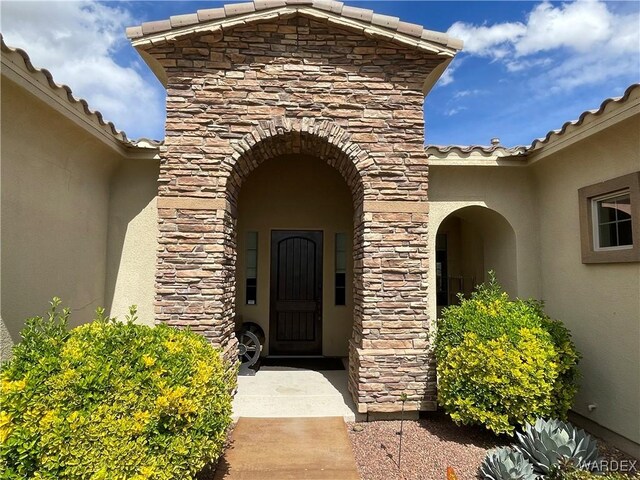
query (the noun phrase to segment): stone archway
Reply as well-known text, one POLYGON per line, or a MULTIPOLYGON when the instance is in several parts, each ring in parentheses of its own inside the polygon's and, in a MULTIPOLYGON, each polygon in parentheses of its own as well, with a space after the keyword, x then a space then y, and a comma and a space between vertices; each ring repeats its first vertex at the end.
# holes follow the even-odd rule
MULTIPOLYGON (((353 328, 349 345, 349 364, 358 364, 358 346, 362 344, 363 330, 363 262, 365 251, 363 236, 366 222, 363 213, 364 191, 363 174, 367 165, 373 164, 367 152, 350 140, 350 135, 339 126, 329 121, 317 121, 307 118, 295 121, 279 118, 274 120, 260 122, 255 129, 233 144, 234 152, 225 162, 228 172, 226 187, 226 201, 229 207, 225 211, 224 224, 232 227, 225 230, 225 251, 228 257, 225 263, 230 266, 226 276, 228 285, 233 285, 234 297, 227 299, 235 301, 236 260, 237 256, 236 245, 237 203, 240 190, 247 177, 263 163, 282 156, 295 154, 312 156, 321 160, 339 172, 350 191, 353 204, 353 328)), ((360 390, 357 372, 349 376, 349 389, 357 403, 360 390)), ((224 321, 233 323, 233 317, 224 321)))
POLYGON ((270 9, 261 3, 259 8, 220 10, 201 24, 181 23, 173 29, 170 21, 134 28, 135 44, 156 67, 167 86, 166 140, 161 150, 158 205, 160 229, 157 268, 156 320, 194 329, 232 356, 235 350, 232 322, 235 290, 234 267, 234 211, 238 188, 254 162, 267 160, 274 150, 311 148, 341 170, 347 183, 354 187, 361 220, 355 228, 363 246, 355 254, 362 267, 356 323, 362 323, 351 338, 355 358, 350 365, 353 389, 360 411, 400 412, 404 393, 408 396, 407 409, 419 410, 435 408, 435 373, 429 351, 429 324, 427 310, 429 254, 427 247, 428 213, 428 160, 424 148, 424 96, 458 49, 458 42, 386 19, 369 25, 371 11, 339 10, 330 12, 304 1, 270 9))
POLYGON ((259 122, 256 128, 232 145, 234 152, 225 162, 225 167, 230 170, 226 188, 227 198, 233 206, 236 202, 239 189, 245 178, 264 161, 277 156, 291 154, 310 154, 323 160, 340 172, 352 193, 354 201, 354 210, 361 213, 364 196, 363 174, 372 161, 367 152, 350 140, 350 135, 342 128, 329 120, 317 121, 312 118, 293 120, 280 117, 273 120, 259 122))
POLYGON ((230 152, 219 163, 219 168, 206 178, 207 197, 198 189, 199 196, 161 196, 158 201, 161 233, 157 275, 157 320, 181 327, 187 326, 203 335, 223 350, 228 358, 235 357, 236 235, 238 193, 248 175, 263 162, 282 155, 309 154, 324 161, 338 171, 351 191, 354 209, 353 270, 353 329, 349 345, 349 389, 360 412, 398 412, 402 408, 401 395, 406 394, 409 400, 405 405, 406 410, 427 410, 435 408, 435 369, 429 349, 429 323, 426 310, 428 261, 427 240, 426 167, 413 163, 385 163, 386 159, 373 157, 356 143, 343 128, 328 120, 276 118, 268 121, 261 121, 240 138, 229 142, 230 152))

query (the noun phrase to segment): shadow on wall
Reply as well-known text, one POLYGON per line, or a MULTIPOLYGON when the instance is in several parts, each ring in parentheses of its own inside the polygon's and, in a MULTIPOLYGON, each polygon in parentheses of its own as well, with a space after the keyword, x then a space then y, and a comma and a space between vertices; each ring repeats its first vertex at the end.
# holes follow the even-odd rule
POLYGON ((518 295, 517 262, 517 252, 515 231, 503 216, 491 209, 480 206, 468 206, 455 211, 448 215, 439 226, 436 239, 436 278, 438 306, 441 307, 456 303, 456 293, 469 294, 476 285, 484 282, 487 271, 494 270, 498 279, 510 296, 518 295))
POLYGON ((138 305, 139 322, 151 325, 154 321, 154 308, 156 255, 158 231, 156 198, 159 169, 159 161, 145 159, 124 161, 112 177, 110 196, 107 259, 107 272, 105 290, 105 306, 110 315, 122 318, 127 314, 130 305, 138 305))

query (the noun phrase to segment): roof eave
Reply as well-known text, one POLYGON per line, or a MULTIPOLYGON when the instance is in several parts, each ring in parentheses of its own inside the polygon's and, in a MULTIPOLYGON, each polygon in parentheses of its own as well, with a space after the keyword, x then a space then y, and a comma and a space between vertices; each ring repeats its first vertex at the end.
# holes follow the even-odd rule
POLYGON ((446 58, 453 58, 462 48, 462 41, 443 35, 444 44, 434 41, 435 33, 424 29, 420 38, 396 31, 390 30, 381 26, 321 10, 305 5, 299 6, 287 6, 248 13, 220 19, 216 19, 201 23, 177 27, 152 33, 132 36, 132 31, 141 27, 133 27, 126 30, 134 48, 148 47, 182 39, 194 34, 200 34, 211 33, 253 23, 280 18, 287 18, 298 13, 315 19, 327 21, 333 25, 361 32, 365 35, 400 44, 446 58))
POLYGON ((144 48, 140 47, 134 45, 134 46, 140 55, 143 60, 148 66, 162 85, 166 88, 168 84, 168 76, 166 70, 162 64, 152 55, 147 52, 144 48))
POLYGON ((640 115, 640 84, 633 84, 627 88, 622 96, 617 98, 608 98, 604 100, 598 109, 583 112, 577 120, 565 122, 560 129, 548 132, 545 137, 534 140, 527 150, 528 164, 534 163, 576 143, 584 138, 617 124, 634 116, 640 115))
POLYGON ((445 146, 429 145, 424 148, 427 155, 431 166, 503 166, 518 167, 526 165, 526 147, 520 146, 516 147, 490 146, 459 146, 455 145, 445 146))
MULTIPOLYGON (((359 32, 366 36, 422 51, 442 59, 441 63, 436 67, 425 81, 423 90, 426 95, 435 84, 453 58, 462 47, 462 42, 444 34, 423 29, 421 26, 400 22, 396 28, 412 33, 412 35, 354 18, 352 18, 305 3, 301 4, 284 5, 273 8, 252 11, 231 16, 202 21, 198 20, 197 14, 183 15, 166 20, 127 29, 127 34, 133 45, 141 54, 147 64, 161 82, 166 86, 167 76, 165 69, 161 64, 145 51, 152 47, 180 40, 192 35, 215 34, 243 25, 290 17, 297 14, 325 22, 333 26, 359 32), (145 34, 145 25, 149 25, 145 34), (416 27, 412 31, 409 26, 416 27)), ((372 19, 376 20, 376 14, 372 14, 372 19)), ((200 15, 204 19, 208 18, 204 15, 200 15)), ((392 17, 378 16, 393 19, 392 17)))
POLYGON ((23 88, 31 94, 84 129, 100 141, 120 154, 129 157, 135 150, 137 157, 139 152, 148 152, 144 155, 155 156, 160 142, 150 141, 142 142, 129 140, 125 133, 116 129, 115 125, 111 122, 105 121, 101 113, 90 109, 87 102, 83 99, 75 97, 69 87, 55 83, 52 74, 47 70, 34 67, 28 54, 23 50, 10 47, 4 42, 4 38, 0 35, 1 52, 2 76, 23 88))

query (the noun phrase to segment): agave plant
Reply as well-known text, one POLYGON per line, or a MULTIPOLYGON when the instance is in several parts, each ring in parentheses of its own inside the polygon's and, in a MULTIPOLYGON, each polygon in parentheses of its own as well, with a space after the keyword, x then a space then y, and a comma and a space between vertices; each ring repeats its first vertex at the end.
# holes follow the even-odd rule
POLYGON ((534 471, 532 464, 526 459, 520 451, 507 447, 501 447, 488 452, 480 467, 480 474, 484 480, 535 480, 538 478, 534 471))
POLYGON ((527 423, 523 433, 517 433, 519 445, 516 447, 533 466, 537 473, 547 475, 552 471, 553 467, 568 461, 579 468, 589 468, 598 464, 598 453, 597 442, 583 430, 578 430, 571 425, 556 419, 549 420, 537 419, 533 425, 527 423))

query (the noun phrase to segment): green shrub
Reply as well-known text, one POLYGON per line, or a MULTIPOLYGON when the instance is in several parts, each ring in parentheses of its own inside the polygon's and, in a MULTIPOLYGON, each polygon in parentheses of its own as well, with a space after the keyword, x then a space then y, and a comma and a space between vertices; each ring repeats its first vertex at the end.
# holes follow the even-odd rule
POLYGON ((67 331, 68 311, 58 312, 59 300, 55 299, 48 318, 37 317, 29 320, 23 332, 23 341, 14 348, 13 359, 1 367, 0 376, 2 384, 0 422, 0 478, 75 479, 191 479, 204 465, 220 456, 231 419, 231 390, 235 384, 235 374, 222 360, 218 351, 209 345, 201 335, 164 326, 149 327, 135 324, 135 307, 125 323, 106 318, 100 309, 96 321, 67 331))
POLYGON ((478 286, 470 299, 461 299, 460 305, 446 308, 438 324, 435 346, 438 374, 438 401, 457 424, 481 424, 496 433, 512 434, 516 426, 534 422, 537 417, 565 418, 577 389, 577 363, 579 356, 571 340, 570 334, 563 324, 545 315, 540 302, 529 300, 511 300, 497 282, 491 271, 488 284, 478 286))

